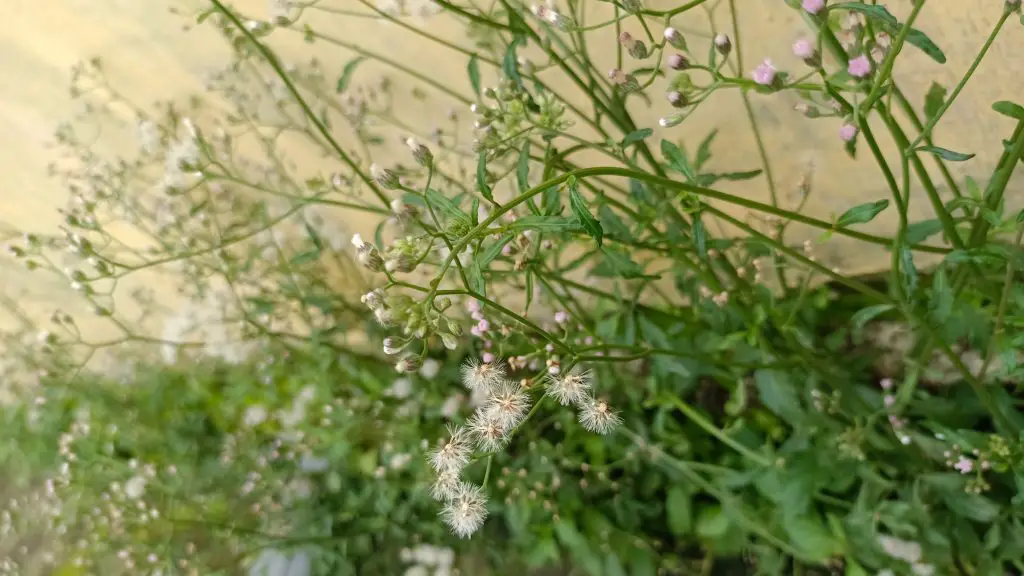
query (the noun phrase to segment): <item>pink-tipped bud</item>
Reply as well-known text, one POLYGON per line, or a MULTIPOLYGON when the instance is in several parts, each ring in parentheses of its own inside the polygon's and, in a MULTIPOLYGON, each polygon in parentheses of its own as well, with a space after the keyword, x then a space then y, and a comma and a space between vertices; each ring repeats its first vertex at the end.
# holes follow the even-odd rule
POLYGON ((677 70, 686 70, 689 66, 689 62, 684 55, 677 53, 672 53, 667 59, 667 64, 670 69, 677 70))
POLYGON ((678 49, 685 50, 687 46, 685 39, 681 33, 676 29, 672 27, 667 27, 664 32, 664 38, 669 44, 678 49))

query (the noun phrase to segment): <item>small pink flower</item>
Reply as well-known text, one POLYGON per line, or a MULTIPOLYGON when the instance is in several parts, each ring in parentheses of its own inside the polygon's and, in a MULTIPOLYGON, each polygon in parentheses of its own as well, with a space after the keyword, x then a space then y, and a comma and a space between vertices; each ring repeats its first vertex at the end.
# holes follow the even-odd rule
POLYGON ((761 64, 756 67, 752 74, 752 77, 755 83, 764 86, 771 86, 775 80, 776 69, 770 59, 765 59, 761 64))
POLYGON ((892 407, 895 403, 895 397, 891 395, 886 395, 883 397, 884 405, 887 407, 892 407))
POLYGON ((807 12, 811 14, 817 14, 825 8, 825 0, 803 0, 802 5, 803 9, 807 12))
POLYGON ((840 138, 845 142, 849 142, 853 141, 856 137, 858 133, 858 128, 854 125, 850 123, 844 123, 841 127, 839 133, 840 138))
POLYGON ((872 67, 870 59, 866 55, 862 55, 849 61, 848 67, 848 71, 850 75, 856 78, 863 78, 870 74, 872 67))
POLYGON ((809 40, 801 38, 796 41, 792 46, 794 55, 805 60, 813 57, 815 53, 815 48, 809 40))
POLYGON ((559 311, 555 313, 554 318, 555 322, 559 324, 565 324, 568 320, 568 314, 564 311, 559 311))
POLYGON ((971 460, 961 456, 957 462, 952 466, 962 474, 966 474, 970 473, 973 469, 973 463, 971 460))
POLYGON ((488 352, 484 352, 482 355, 482 359, 484 363, 489 364, 495 361, 495 357, 492 353, 488 352))

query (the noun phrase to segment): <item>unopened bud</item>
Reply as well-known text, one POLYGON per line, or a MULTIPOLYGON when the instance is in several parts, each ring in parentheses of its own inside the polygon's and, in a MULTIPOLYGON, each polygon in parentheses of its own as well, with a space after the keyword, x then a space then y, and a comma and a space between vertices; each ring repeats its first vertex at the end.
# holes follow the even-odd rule
POLYGON ((670 69, 677 70, 686 70, 689 66, 689 61, 684 55, 677 53, 672 53, 667 60, 667 64, 670 69))
POLYGON ((455 350, 458 346, 458 339, 454 335, 447 333, 441 333, 440 336, 443 344, 447 349, 451 350, 455 350))
POLYGON ((433 155, 429 148, 419 143, 413 138, 409 137, 406 142, 413 154, 415 161, 422 166, 427 167, 431 166, 433 162, 433 155))
POLYGON ((400 373, 409 373, 417 371, 422 365, 422 361, 418 355, 408 355, 398 361, 395 366, 396 371, 400 373))
POLYGON ((730 38, 726 35, 721 33, 715 36, 714 40, 714 44, 717 51, 724 56, 727 56, 731 51, 732 46, 730 38))
POLYGON ((408 344, 410 342, 394 337, 386 337, 383 341, 383 350, 385 354, 392 355, 400 353, 408 344))
POLYGON ((664 38, 669 44, 678 49, 685 50, 687 47, 685 39, 681 33, 676 29, 672 27, 667 27, 664 32, 664 38))
POLYGON ((672 91, 667 93, 666 97, 670 104, 674 107, 679 108, 683 107, 687 104, 686 98, 683 94, 677 91, 672 91))
POLYGON ((370 166, 371 175, 380 187, 389 190, 397 189, 400 185, 400 181, 398 175, 392 170, 381 167, 375 163, 370 166))

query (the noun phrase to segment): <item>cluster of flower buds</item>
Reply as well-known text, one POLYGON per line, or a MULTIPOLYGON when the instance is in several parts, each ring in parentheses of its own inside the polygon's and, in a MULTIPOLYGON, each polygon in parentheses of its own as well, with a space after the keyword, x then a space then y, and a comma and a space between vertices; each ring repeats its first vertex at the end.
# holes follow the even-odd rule
POLYGON ((421 239, 413 236, 408 236, 401 239, 395 240, 391 245, 387 247, 384 253, 384 269, 389 273, 393 272, 408 273, 413 271, 417 266, 423 251, 421 239))
POLYGON ((625 92, 636 92, 640 90, 640 84, 632 74, 629 74, 618 68, 614 68, 608 72, 608 79, 621 90, 625 92))

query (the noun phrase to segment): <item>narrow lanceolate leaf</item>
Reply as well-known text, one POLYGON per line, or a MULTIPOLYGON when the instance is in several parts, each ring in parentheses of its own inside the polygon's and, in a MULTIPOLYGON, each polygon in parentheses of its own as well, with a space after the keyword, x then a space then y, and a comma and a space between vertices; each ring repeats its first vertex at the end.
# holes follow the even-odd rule
POLYGON ((1003 115, 1019 120, 1024 120, 1024 106, 1019 105, 1008 101, 998 101, 992 105, 993 110, 1003 115))
POLYGON ((486 269, 489 265, 501 252, 505 245, 507 245, 515 236, 511 232, 503 236, 491 244, 476 258, 476 262, 482 269, 486 269))
POLYGON ((469 79, 474 92, 478 98, 481 96, 481 83, 478 56, 474 53, 470 58, 467 68, 469 79))
POLYGON ((493 202, 493 195, 492 190, 487 180, 486 159, 486 153, 482 151, 479 154, 476 174, 477 178, 477 185, 480 192, 487 200, 493 202))
POLYGON ((941 64, 945 64, 947 60, 945 55, 935 42, 930 39, 926 34, 916 29, 911 29, 906 38, 907 43, 911 44, 919 49, 935 61, 941 64))
POLYGON ((972 153, 962 153, 935 146, 923 146, 915 149, 915 151, 932 153, 940 157, 945 160, 957 162, 965 161, 972 158, 976 155, 972 153))
POLYGON ((528 175, 529 177, 530 145, 530 141, 525 141, 520 153, 518 160, 516 173, 519 192, 522 193, 530 189, 528 175))
POLYGON ((363 57, 356 57, 348 62, 344 67, 336 85, 336 92, 341 93, 345 91, 351 82, 351 80, 357 66, 366 59, 363 57))
POLYGON ((626 135, 623 139, 621 144, 624 148, 634 143, 642 141, 653 134, 653 130, 649 128, 644 128, 646 129, 636 130, 626 135))
POLYGON ((572 211, 579 223, 589 235, 593 237, 598 245, 601 246, 603 241, 603 230, 599 221, 593 217, 583 196, 579 193, 577 181, 575 177, 570 177, 567 182, 570 196, 570 204, 572 211))
POLYGON ((518 218, 507 226, 507 230, 513 231, 536 230, 543 232, 577 231, 582 229, 577 219, 553 215, 529 215, 518 218))
POLYGON ((856 224, 866 223, 871 221, 881 212, 888 207, 889 201, 884 199, 875 202, 862 204, 854 207, 848 210, 840 216, 836 223, 837 227, 841 228, 856 224))

